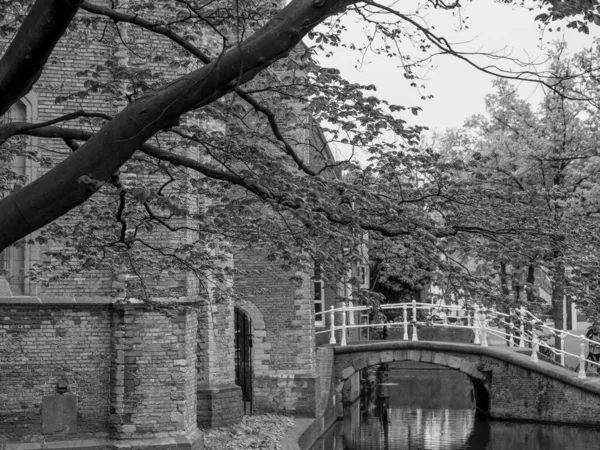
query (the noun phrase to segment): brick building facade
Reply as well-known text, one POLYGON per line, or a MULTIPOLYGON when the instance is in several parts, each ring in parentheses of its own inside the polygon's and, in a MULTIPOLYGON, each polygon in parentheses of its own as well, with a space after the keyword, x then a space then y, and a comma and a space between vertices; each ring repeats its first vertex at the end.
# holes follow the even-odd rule
MULTIPOLYGON (((225 282, 232 289, 231 294, 217 298, 210 292, 203 292, 192 275, 181 271, 162 274, 155 283, 168 286, 179 298, 164 302, 178 307, 163 309, 136 301, 127 291, 128 274, 105 268, 91 268, 64 275, 59 260, 50 262, 48 252, 58 255, 64 248, 43 240, 11 248, 1 254, 0 304, 0 433, 13 442, 43 443, 53 441, 55 448, 62 448, 59 442, 77 439, 85 446, 103 446, 117 440, 138 447, 164 444, 165 448, 202 448, 202 428, 236 423, 245 411, 240 380, 236 380, 236 360, 240 356, 235 337, 235 311, 249 318, 251 346, 249 361, 251 407, 254 412, 285 412, 311 417, 315 415, 319 389, 314 332, 314 273, 298 273, 292 282, 289 274, 261 254, 261 249, 235 248, 228 257, 237 274, 225 282), (47 263, 43 278, 31 280, 28 273, 39 262, 47 263)), ((24 120, 42 122, 80 109, 114 115, 122 105, 111 103, 101 92, 78 99, 76 95, 86 79, 78 74, 111 58, 122 58, 122 45, 114 31, 99 28, 80 41, 62 40, 33 90, 4 117, 4 121, 24 120)), ((31 137, 26 145, 42 150, 40 155, 54 163, 64 157, 65 145, 57 140, 31 137)), ((46 165, 24 158, 4 163, 30 181, 46 170, 46 165)), ((176 234, 156 231, 148 238, 163 241, 196 239, 194 233, 176 234)), ((85 225, 87 221, 80 208, 61 220, 85 225)), ((210 200, 189 196, 185 200, 199 209, 210 200)), ((153 36, 154 44, 167 49, 174 44, 153 36)), ((92 122, 70 122, 73 128, 94 127, 92 122)), ((192 219, 182 219, 182 224, 193 227, 192 219)), ((133 183, 144 184, 144 180, 134 178, 133 183)))

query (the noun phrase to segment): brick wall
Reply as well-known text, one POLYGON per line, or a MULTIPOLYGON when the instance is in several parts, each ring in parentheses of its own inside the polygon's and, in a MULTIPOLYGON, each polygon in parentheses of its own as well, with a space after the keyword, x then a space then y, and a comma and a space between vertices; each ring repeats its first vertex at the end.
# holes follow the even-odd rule
POLYGON ((198 354, 197 373, 198 381, 197 392, 198 406, 197 413, 199 426, 205 428, 222 426, 239 422, 243 414, 243 408, 241 388, 235 384, 233 302, 230 295, 212 295, 204 298, 199 309, 198 340, 198 354))
MULTIPOLYGON (((17 441, 61 441, 76 439, 100 439, 108 446, 114 438, 144 448, 162 442, 173 448, 200 448, 202 437, 197 428, 196 369, 197 334, 198 319, 194 302, 180 303, 178 308, 158 309, 139 303, 120 304, 107 297, 0 297, 0 434, 17 441), (64 428, 60 433, 49 433, 43 422, 56 414, 42 412, 42 397, 57 394, 58 381, 66 382, 69 392, 77 397, 75 427, 64 428)), ((55 448, 63 448, 56 442, 55 448)))
POLYGON ((40 409, 43 396, 55 394, 58 380, 67 380, 69 392, 78 395, 78 429, 80 433, 107 433, 109 422, 108 408, 109 390, 109 375, 111 348, 111 313, 108 305, 91 298, 92 303, 86 305, 86 299, 81 298, 71 304, 54 304, 53 298, 42 298, 40 303, 36 298, 20 298, 18 302, 0 304, 0 433, 11 437, 41 434, 41 420, 40 409))
POLYGON ((253 342, 254 359, 253 364, 253 409, 258 412, 287 412, 314 417, 315 412, 317 385, 316 363, 312 298, 312 274, 284 272, 276 263, 268 261, 258 249, 237 249, 233 256, 237 275, 234 281, 235 294, 244 302, 250 303, 258 310, 265 325, 264 331, 259 329, 253 342))
POLYGON ((234 351, 233 330, 233 307, 232 300, 228 298, 217 301, 213 300, 203 299, 199 311, 198 342, 199 353, 198 362, 198 385, 209 384, 229 384, 234 382, 234 362, 233 355, 234 351))
POLYGON ((196 340, 196 323, 197 319, 195 311, 166 313, 149 311, 144 304, 116 306, 113 320, 115 329, 114 338, 115 350, 112 369, 114 381, 111 392, 111 407, 114 411, 112 418, 113 431, 119 438, 136 439, 153 437, 157 434, 161 435, 166 432, 187 432, 195 428, 196 414, 196 395, 185 395, 194 392, 196 371, 196 358, 195 354, 196 340))

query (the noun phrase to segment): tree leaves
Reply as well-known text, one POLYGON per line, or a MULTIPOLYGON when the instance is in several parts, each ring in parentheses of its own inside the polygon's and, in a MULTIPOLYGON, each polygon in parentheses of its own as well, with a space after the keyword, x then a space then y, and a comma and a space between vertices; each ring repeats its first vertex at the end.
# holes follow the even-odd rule
MULTIPOLYGON (((39 137, 39 145, 53 156, 45 161, 53 166, 67 154, 79 159, 77 145, 64 148, 47 136, 73 141, 73 131, 87 130, 96 146, 96 162, 75 177, 97 194, 75 212, 45 228, 38 240, 44 244, 38 277, 48 282, 82 271, 104 274, 94 292, 113 292, 124 287, 136 298, 181 294, 193 283, 197 292, 207 292, 232 273, 230 261, 232 246, 261 249, 269 261, 292 274, 321 263, 332 284, 345 280, 353 261, 342 249, 371 249, 382 264, 381 281, 398 279, 417 287, 429 280, 451 279, 455 293, 463 288, 456 275, 464 271, 454 253, 472 259, 503 250, 495 238, 545 224, 520 221, 523 204, 541 204, 546 191, 517 193, 514 183, 527 175, 529 164, 511 172, 501 183, 512 186, 508 197, 489 185, 491 163, 501 152, 474 152, 468 160, 470 140, 457 135, 461 142, 446 159, 419 143, 424 127, 408 124, 404 114, 418 115, 420 107, 389 104, 372 85, 346 81, 337 70, 315 64, 314 51, 331 45, 373 51, 403 60, 403 76, 418 89, 416 65, 427 60, 432 44, 421 32, 398 21, 371 24, 382 40, 363 45, 342 38, 343 27, 334 20, 329 31, 311 30, 312 42, 271 52, 284 42, 294 42, 327 14, 337 13, 339 9, 317 12, 310 1, 294 0, 284 15, 261 30, 279 7, 278 2, 183 2, 135 0, 119 6, 119 10, 94 9, 73 19, 61 44, 60 53, 46 69, 63 80, 59 84, 43 79, 37 87, 43 102, 54 98, 56 111, 101 111, 105 116, 65 121, 39 137), (412 38, 420 58, 400 55, 396 43, 412 38), (186 88, 158 109, 154 103, 185 84, 186 88), (340 143, 347 152, 336 162, 332 157, 332 145, 340 143), (182 108, 167 112, 173 105, 187 102, 203 89, 208 93, 182 108), (474 242, 461 233, 484 235, 490 245, 474 242), (297 27, 270 36, 282 23, 297 23, 297 27), (247 45, 266 33, 271 37, 261 46, 247 45), (227 65, 227 60, 250 56, 241 66, 227 65), (153 151, 133 153, 146 141, 153 151), (111 272, 120 275, 119 286, 111 285, 111 272), (268 65, 289 51, 290 57, 268 65), (113 157, 128 152, 117 165, 113 157), (107 119, 121 113, 117 121, 107 119)), ((565 198, 553 191, 557 205, 588 207, 595 188, 582 182, 581 199, 565 198)), ((13 137, 1 147, 7 162, 19 157, 38 159, 13 137)), ((27 182, 11 168, 2 168, 0 186, 9 192, 27 182)), ((20 20, 23 4, 11 0, 0 27, 6 34, 15 27, 7 22, 20 20)), ((490 277, 490 270, 463 276, 467 287, 484 292, 476 283, 490 277)), ((54 210, 73 194, 74 188, 63 192, 59 201, 38 204, 29 211, 54 210)), ((510 101, 522 117, 536 118, 523 102, 510 101)), ((501 142, 522 145, 517 130, 504 135, 501 142)), ((489 133, 491 143, 504 132, 496 123, 489 133)), ((512 112, 500 111, 513 127, 512 112)), ((509 166, 508 156, 497 167, 509 166)), ((516 254, 516 242, 506 253, 516 254)), ((356 11, 367 12, 363 4, 356 11)))

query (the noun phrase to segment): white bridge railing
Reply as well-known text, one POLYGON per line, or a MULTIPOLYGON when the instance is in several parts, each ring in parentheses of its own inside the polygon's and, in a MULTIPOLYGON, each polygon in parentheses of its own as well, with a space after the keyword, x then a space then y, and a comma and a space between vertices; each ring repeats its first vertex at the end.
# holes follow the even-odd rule
POLYGON ((443 305, 413 302, 408 303, 386 304, 380 305, 378 309, 383 311, 397 310, 395 316, 401 318, 393 322, 356 323, 356 313, 368 314, 375 311, 372 306, 352 306, 352 302, 344 303, 338 308, 331 307, 329 311, 319 314, 329 314, 329 329, 317 333, 329 333, 330 337, 329 344, 336 344, 336 331, 340 336, 340 345, 346 346, 349 330, 367 328, 374 329, 388 327, 403 329, 403 340, 418 341, 418 328, 423 327, 448 327, 470 329, 474 332, 474 345, 488 346, 489 336, 499 337, 510 347, 532 347, 531 360, 538 363, 538 351, 543 348, 545 353, 565 366, 565 357, 575 357, 578 361, 578 378, 586 378, 586 367, 600 368, 600 363, 586 358, 585 345, 598 345, 583 335, 578 335, 551 327, 523 307, 507 313, 500 312, 495 309, 478 306, 443 305), (571 337, 579 341, 579 355, 565 351, 565 339, 571 337), (546 341, 551 338, 558 338, 559 348, 555 348, 546 341))

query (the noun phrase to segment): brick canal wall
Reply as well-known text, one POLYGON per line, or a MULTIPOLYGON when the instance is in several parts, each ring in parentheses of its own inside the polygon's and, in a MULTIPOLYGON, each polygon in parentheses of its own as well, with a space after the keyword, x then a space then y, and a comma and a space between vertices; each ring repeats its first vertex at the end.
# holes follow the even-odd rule
POLYGON ((342 347, 335 347, 335 373, 338 393, 342 393, 346 381, 358 371, 369 366, 396 361, 413 361, 447 367, 465 373, 473 382, 479 407, 488 413, 491 418, 597 426, 600 412, 600 387, 593 381, 578 379, 576 373, 556 365, 541 361, 533 363, 528 356, 503 348, 481 347, 463 344, 417 341, 383 342, 342 347))
POLYGON ((194 302, 183 304, 179 310, 158 311, 141 304, 115 304, 111 298, 95 297, 82 298, 52 297, 1 297, 0 302, 0 433, 12 441, 26 442, 55 441, 52 448, 64 448, 60 442, 76 439, 92 439, 100 445, 108 445, 114 438, 142 449, 163 443, 171 448, 201 449, 202 437, 197 427, 196 363, 198 318, 194 302), (59 391, 59 384, 66 389, 66 393, 59 391))

